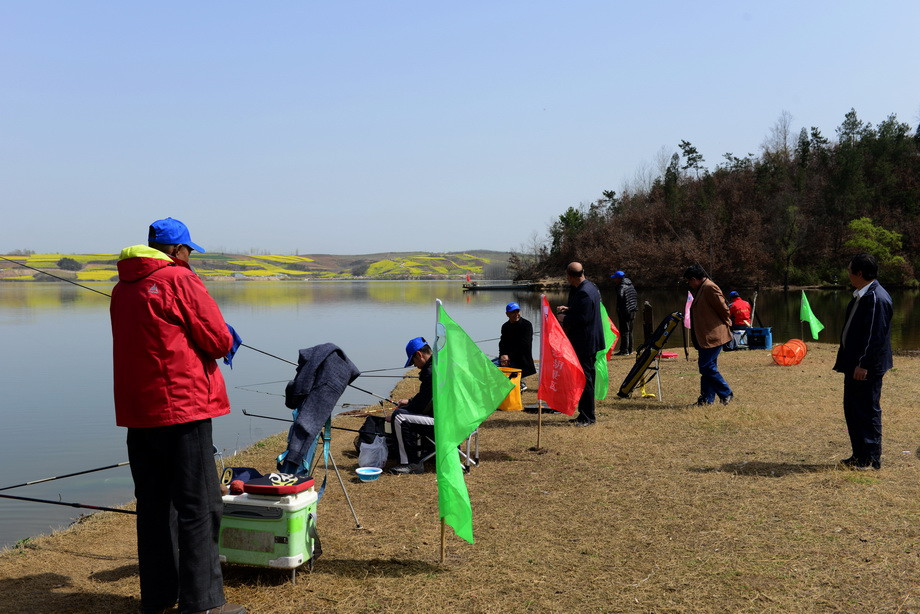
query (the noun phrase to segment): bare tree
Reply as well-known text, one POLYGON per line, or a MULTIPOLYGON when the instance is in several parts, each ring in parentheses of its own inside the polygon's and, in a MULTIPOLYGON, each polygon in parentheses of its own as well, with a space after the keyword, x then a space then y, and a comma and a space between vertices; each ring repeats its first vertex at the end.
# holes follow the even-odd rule
POLYGON ((764 140, 761 146, 764 152, 765 156, 776 156, 785 161, 791 160, 792 147, 791 146, 792 124, 793 116, 788 111, 783 110, 779 117, 771 128, 768 135, 764 140))

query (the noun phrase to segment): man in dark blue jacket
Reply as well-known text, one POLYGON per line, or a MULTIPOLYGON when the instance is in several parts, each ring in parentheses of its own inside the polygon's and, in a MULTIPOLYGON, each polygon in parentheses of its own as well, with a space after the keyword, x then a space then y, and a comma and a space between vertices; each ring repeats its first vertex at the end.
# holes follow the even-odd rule
POLYGON ((890 330, 893 308, 890 296, 877 280, 878 266, 875 258, 868 254, 860 254, 853 257, 848 266, 849 279, 855 290, 846 311, 845 323, 841 336, 841 343, 833 370, 844 373, 844 412, 852 447, 852 456, 841 461, 843 465, 856 469, 881 469, 881 413, 880 400, 883 376, 893 366, 890 338, 890 330))
POLYGON ((615 355, 631 355, 633 351, 633 325, 638 306, 638 299, 636 290, 632 282, 621 269, 610 276, 617 288, 617 298, 616 302, 620 336, 620 349, 615 355))
POLYGON ((578 262, 571 262, 566 269, 566 277, 570 287, 567 305, 557 307, 563 329, 570 341, 584 371, 586 382, 578 404, 579 416, 573 421, 576 426, 590 426, 596 422, 594 397, 595 377, 595 362, 597 352, 604 348, 603 327, 600 311, 601 296, 598 289, 594 283, 586 279, 582 264, 578 262))

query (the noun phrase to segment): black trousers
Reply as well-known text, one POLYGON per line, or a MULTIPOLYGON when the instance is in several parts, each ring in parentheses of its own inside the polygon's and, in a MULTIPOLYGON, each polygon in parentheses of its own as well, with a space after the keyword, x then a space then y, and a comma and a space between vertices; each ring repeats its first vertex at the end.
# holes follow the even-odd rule
POLYGON ((870 375, 864 380, 855 380, 849 372, 845 377, 843 407, 854 459, 861 464, 880 463, 882 434, 880 401, 883 377, 870 375))
POLYGON ((219 607, 225 603, 222 573, 218 556, 219 531, 223 507, 214 457, 211 420, 206 420, 162 427, 128 429, 127 444, 137 503, 137 536, 142 610, 146 612, 160 610, 178 602, 180 611, 196 611, 219 607))
POLYGON ((579 356, 579 361, 583 369, 586 380, 584 389, 579 399, 578 407, 579 413, 577 420, 581 422, 593 423, 596 422, 595 409, 595 398, 594 394, 595 382, 595 355, 587 360, 579 356))
POLYGON ((635 313, 626 314, 618 313, 618 317, 620 324, 620 348, 619 352, 623 352, 629 354, 633 353, 633 337, 634 319, 635 313))

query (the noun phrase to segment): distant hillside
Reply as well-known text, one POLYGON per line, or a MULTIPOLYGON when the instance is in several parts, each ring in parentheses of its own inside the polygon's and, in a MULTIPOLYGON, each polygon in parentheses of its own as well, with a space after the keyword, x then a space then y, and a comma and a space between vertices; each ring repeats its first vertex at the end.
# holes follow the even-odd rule
MULTIPOLYGON (((441 279, 462 278, 468 275, 480 279, 509 279, 510 275, 507 269, 510 253, 482 250, 465 252, 435 253, 417 252, 398 252, 352 255, 315 254, 297 255, 193 253, 191 263, 197 274, 210 279, 441 279)), ((114 281, 117 277, 117 254, 13 254, 6 257, 29 266, 66 278, 81 281, 114 281)), ((0 281, 49 280, 48 276, 6 261, 0 261, 0 281)))

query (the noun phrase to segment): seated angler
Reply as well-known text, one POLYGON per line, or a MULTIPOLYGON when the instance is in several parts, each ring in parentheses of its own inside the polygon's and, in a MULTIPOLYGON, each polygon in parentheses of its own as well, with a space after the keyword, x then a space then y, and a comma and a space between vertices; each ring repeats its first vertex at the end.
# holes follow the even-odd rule
POLYGON ((410 399, 400 399, 388 420, 392 421, 393 431, 397 441, 399 453, 399 464, 391 468, 391 472, 404 474, 425 472, 424 465, 421 461, 421 446, 419 442, 423 435, 433 439, 434 430, 432 376, 432 350, 423 337, 416 337, 408 342, 406 348, 407 360, 405 367, 412 365, 420 369, 419 378, 421 382, 419 392, 410 399))
POLYGON ((512 368, 521 370, 521 382, 520 387, 522 391, 528 389, 523 381, 525 377, 535 374, 536 370, 532 354, 533 330, 532 324, 521 316, 521 310, 519 304, 511 301, 506 307, 506 314, 508 321, 501 326, 501 335, 499 343, 499 366, 512 368))

